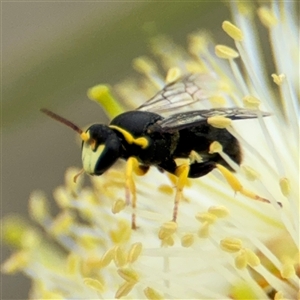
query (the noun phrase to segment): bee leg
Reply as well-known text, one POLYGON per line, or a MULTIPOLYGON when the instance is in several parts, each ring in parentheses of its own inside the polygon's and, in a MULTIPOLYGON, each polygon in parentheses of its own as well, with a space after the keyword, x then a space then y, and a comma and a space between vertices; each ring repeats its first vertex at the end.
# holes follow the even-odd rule
POLYGON ((126 203, 129 204, 131 201, 132 208, 133 209, 131 225, 132 225, 132 229, 136 229, 136 218, 135 211, 137 198, 136 197, 136 188, 133 176, 133 173, 140 176, 144 175, 148 170, 150 168, 147 166, 143 166, 139 165, 138 160, 134 157, 129 157, 126 164, 125 183, 125 187, 126 185, 125 191, 126 203), (130 196, 132 196, 132 198, 130 202, 130 200, 130 196))
POLYGON ((178 179, 176 186, 176 193, 174 202, 173 215, 172 221, 176 223, 178 211, 178 206, 182 196, 183 189, 187 182, 188 174, 189 174, 190 166, 187 164, 183 164, 179 166, 178 166, 175 171, 175 175, 179 178, 178 179))
MULTIPOLYGON (((236 193, 238 192, 251 199, 267 203, 271 203, 271 201, 260 196, 251 191, 248 190, 244 188, 237 178, 226 168, 223 166, 219 164, 216 165, 216 166, 218 170, 219 170, 231 187, 235 192, 236 193)), ((282 207, 282 203, 278 202, 276 203, 280 206, 278 207, 282 207)))

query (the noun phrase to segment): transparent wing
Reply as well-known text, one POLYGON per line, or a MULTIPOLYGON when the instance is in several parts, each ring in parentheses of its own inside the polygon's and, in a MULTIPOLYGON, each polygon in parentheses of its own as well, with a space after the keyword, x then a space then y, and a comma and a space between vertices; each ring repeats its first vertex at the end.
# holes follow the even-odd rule
POLYGON ((218 80, 210 74, 190 74, 186 76, 182 77, 175 81, 167 85, 153 97, 136 109, 142 111, 147 111, 157 113, 168 112, 182 107, 187 106, 199 101, 208 99, 212 96, 215 95, 218 90, 218 80))
POLYGON ((271 114, 264 112, 242 108, 234 107, 236 108, 217 108, 205 110, 197 110, 180 113, 174 114, 169 117, 158 122, 163 131, 172 131, 186 128, 196 126, 202 123, 209 118, 215 116, 222 116, 234 120, 257 118, 259 113, 262 117, 271 115, 271 114))

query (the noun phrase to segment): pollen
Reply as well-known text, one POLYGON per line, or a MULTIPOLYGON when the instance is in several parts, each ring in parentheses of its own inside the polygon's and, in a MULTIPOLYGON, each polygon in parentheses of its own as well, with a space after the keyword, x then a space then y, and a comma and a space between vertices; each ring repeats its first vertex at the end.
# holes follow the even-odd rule
POLYGON ((129 223, 124 220, 120 220, 118 223, 118 225, 117 229, 113 230, 110 231, 110 235, 113 242, 117 244, 123 242, 125 242, 129 240, 131 236, 131 228, 129 223))
POLYGON ((135 271, 131 268, 125 267, 117 270, 118 273, 120 277, 121 277, 128 282, 138 282, 139 278, 139 276, 136 271, 135 271))
POLYGON ((211 143, 209 147, 209 154, 217 153, 221 153, 223 151, 223 147, 222 146, 219 142, 215 141, 211 143))
POLYGON ((120 199, 119 199, 113 203, 112 209, 112 213, 115 214, 116 214, 123 210, 126 206, 126 204, 124 200, 120 199))
POLYGON ((144 56, 142 56, 135 58, 133 61, 133 66, 135 70, 143 74, 151 73, 154 71, 156 71, 156 67, 154 63, 148 57, 144 56))
POLYGON ((124 248, 121 246, 116 246, 114 253, 114 257, 113 258, 115 263, 117 267, 123 267, 127 262, 127 255, 124 248))
POLYGON ((120 286, 115 295, 115 298, 118 299, 122 297, 124 297, 128 295, 129 293, 133 288, 135 284, 134 282, 126 282, 120 286))
POLYGON ((227 46, 223 45, 217 45, 215 48, 215 53, 219 58, 228 59, 235 59, 235 58, 239 57, 239 53, 235 50, 227 46))
POLYGON ((214 215, 219 218, 223 218, 227 217, 230 213, 228 209, 226 207, 222 206, 213 206, 209 207, 208 211, 209 213, 214 215))
POLYGON ((286 79, 286 78, 285 74, 281 74, 277 75, 278 74, 273 74, 270 76, 272 76, 274 83, 278 85, 279 87, 286 79))
POLYGON ((105 252, 101 258, 101 267, 103 268, 109 265, 112 260, 114 259, 115 253, 115 248, 111 248, 109 249, 105 252))
POLYGON ((184 247, 189 247, 193 245, 195 240, 195 238, 193 234, 191 233, 186 233, 183 237, 182 235, 181 241, 181 245, 184 247))
POLYGON ((134 243, 131 247, 128 254, 128 262, 131 263, 135 262, 139 257, 141 255, 142 251, 143 248, 142 243, 138 242, 139 243, 134 243))
POLYGON ((96 279, 90 278, 85 278, 83 281, 85 285, 97 291, 102 292, 105 290, 104 285, 103 283, 96 279))
POLYGON ((232 24, 232 23, 228 21, 224 21, 222 24, 222 27, 223 29, 230 37, 236 41, 242 41, 244 38, 243 32, 236 26, 232 24))
POLYGON ((67 263, 67 271, 69 275, 73 275, 78 274, 81 261, 80 257, 74 253, 72 253, 68 256, 67 263))
POLYGON ((50 229, 49 230, 53 235, 57 236, 62 234, 66 234, 69 232, 70 228, 74 223, 74 219, 72 214, 68 212, 63 212, 55 219, 50 229))
POLYGON ((255 170, 249 166, 243 165, 241 168, 244 173, 246 177, 249 181, 254 181, 260 178, 260 174, 255 170))
POLYGON ((250 95, 248 95, 243 98, 243 103, 245 108, 254 109, 259 109, 259 107, 261 103, 261 101, 255 97, 250 95))
POLYGON ((3 263, 1 267, 1 271, 7 274, 13 274, 24 269, 29 263, 30 261, 30 257, 28 252, 26 251, 21 251, 14 254, 7 260, 3 263))
POLYGON ((220 245, 221 249, 227 252, 234 253, 240 251, 242 247, 242 242, 241 240, 236 238, 228 237, 229 238, 225 238, 220 241, 220 245))
POLYGON ((198 237, 203 238, 208 238, 209 236, 210 230, 210 226, 211 224, 207 222, 204 222, 198 231, 198 237))
POLYGON ((294 277, 296 274, 294 266, 292 262, 293 261, 287 261, 283 263, 281 270, 281 272, 280 272, 282 277, 286 279, 288 279, 294 277))
POLYGON ((221 116, 214 116, 207 119, 207 123, 216 128, 221 128, 219 129, 227 128, 230 124, 231 126, 231 119, 221 116))
POLYGON ((202 223, 206 222, 210 224, 214 223, 217 219, 217 216, 211 213, 207 212, 200 212, 202 213, 197 213, 195 217, 198 221, 202 223))
POLYGON ((47 200, 43 193, 36 191, 31 194, 29 201, 29 211, 33 219, 37 221, 38 223, 42 223, 44 220, 48 218, 49 213, 49 209, 47 200))
POLYGON ((101 85, 101 84, 93 87, 88 90, 87 94, 89 98, 90 99, 96 102, 101 105, 101 106, 104 110, 109 118, 111 119, 116 116, 122 113, 124 110, 119 103, 111 94, 109 87, 106 85, 101 85))
POLYGON ((152 288, 150 287, 148 287, 144 289, 144 293, 148 300, 161 300, 165 299, 162 295, 152 288))
POLYGON ((241 250, 235 258, 235 265, 237 269, 242 269, 246 268, 248 263, 247 262, 247 256, 244 250, 241 250))
POLYGON ((271 28, 272 26, 276 25, 278 21, 274 14, 272 13, 270 9, 264 6, 262 7, 260 7, 257 12, 258 14, 258 16, 263 25, 267 27, 267 28, 271 28))
POLYGON ((171 222, 166 222, 161 226, 158 234, 159 238, 160 239, 162 240, 170 236, 174 233, 176 232, 177 227, 177 223, 175 222, 169 221, 171 222))
POLYGON ((280 187, 281 191, 284 196, 288 196, 290 193, 291 188, 290 185, 290 181, 286 178, 281 178, 280 181, 280 187))
POLYGON ((181 74, 181 70, 179 68, 175 67, 174 68, 170 68, 167 73, 166 80, 165 80, 167 84, 175 81, 180 78, 181 74))
POLYGON ((251 266, 252 267, 258 267, 256 266, 260 265, 260 260, 259 258, 251 249, 245 248, 245 251, 247 260, 247 264, 251 266))

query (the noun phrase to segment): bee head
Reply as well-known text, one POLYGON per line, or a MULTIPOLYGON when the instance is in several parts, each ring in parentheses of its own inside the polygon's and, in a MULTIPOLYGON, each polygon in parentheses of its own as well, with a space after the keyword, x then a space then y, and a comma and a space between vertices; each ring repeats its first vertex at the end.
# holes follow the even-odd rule
MULTIPOLYGON (((43 108, 41 111, 42 112, 53 119, 69 127, 75 131, 79 134, 82 140, 82 156, 83 168, 86 173, 93 175, 101 175, 112 166, 119 157, 120 157, 121 143, 115 132, 107 126, 99 124, 95 124, 91 126, 84 133, 80 128, 70 121, 51 111, 43 108)), ((81 172, 73 178, 75 182, 76 179, 81 173, 81 172)))
POLYGON ((82 143, 82 158, 83 168, 86 173, 93 175, 101 175, 113 165, 120 156, 121 143, 118 137, 115 132, 106 125, 98 124, 94 124, 87 129, 86 132, 81 133, 82 143))

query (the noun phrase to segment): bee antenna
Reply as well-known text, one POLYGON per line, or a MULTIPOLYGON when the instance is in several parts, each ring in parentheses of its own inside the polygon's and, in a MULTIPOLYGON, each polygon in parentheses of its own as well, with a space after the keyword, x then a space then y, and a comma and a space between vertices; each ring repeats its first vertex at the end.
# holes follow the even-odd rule
POLYGON ((43 107, 40 111, 53 119, 62 123, 71 128, 75 131, 81 135, 83 132, 80 128, 70 121, 64 118, 49 110, 44 108, 43 107))

